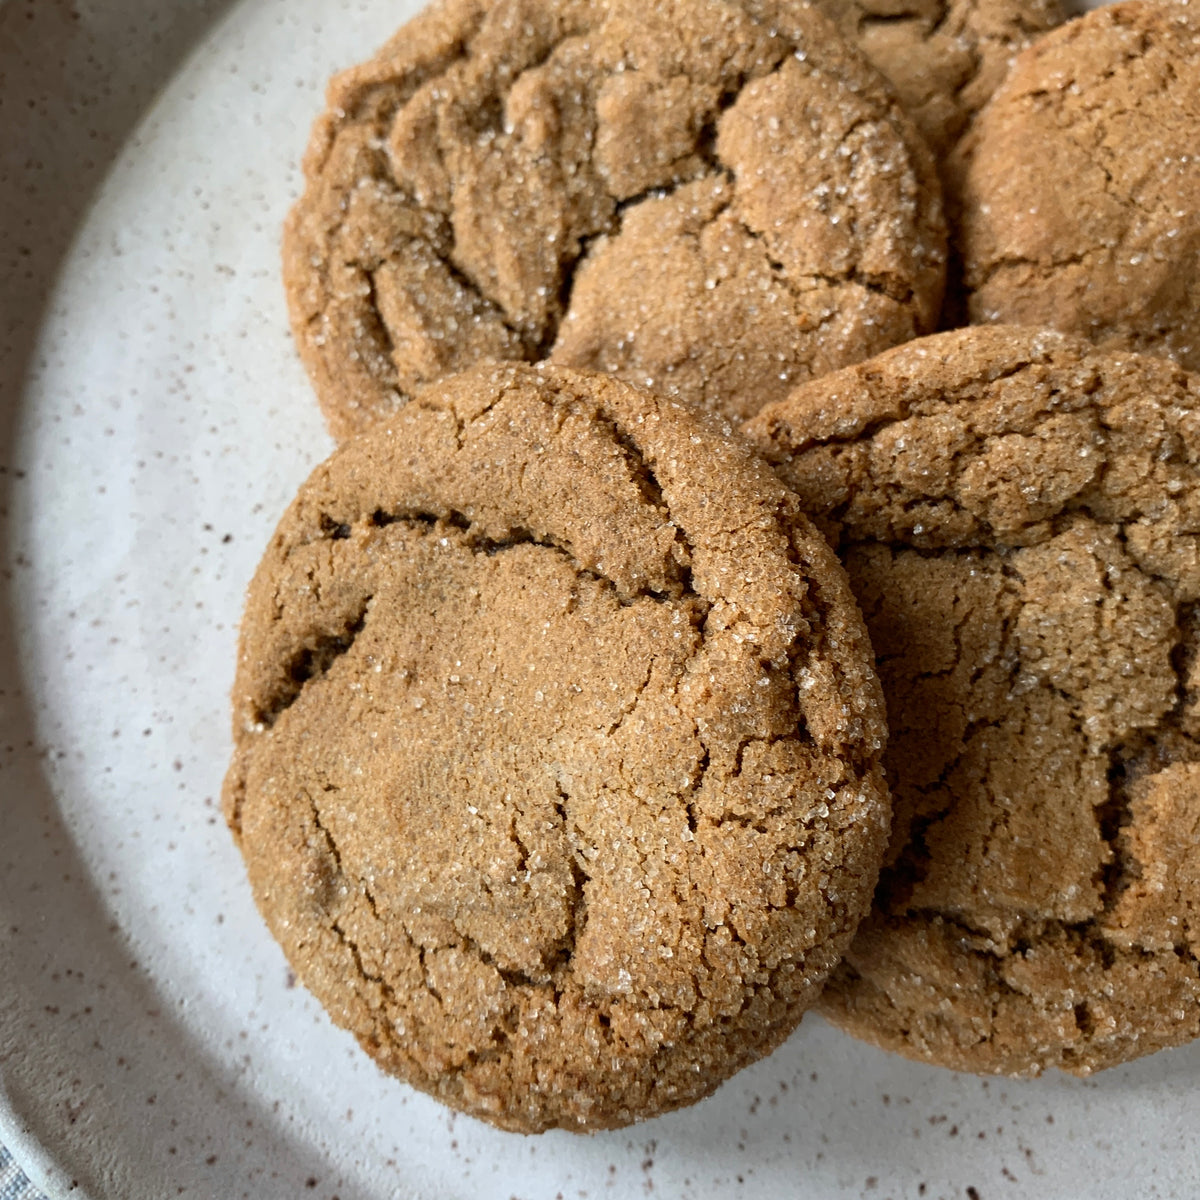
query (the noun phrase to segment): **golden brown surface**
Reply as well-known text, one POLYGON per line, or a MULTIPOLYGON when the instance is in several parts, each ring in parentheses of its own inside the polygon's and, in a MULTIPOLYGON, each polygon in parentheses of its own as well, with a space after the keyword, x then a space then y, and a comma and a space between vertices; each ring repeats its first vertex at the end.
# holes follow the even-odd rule
POLYGON ((894 834, 874 907, 822 998, 821 1011, 853 1033, 913 1058, 980 1072, 1035 1073, 1049 1065, 1084 1074, 1200 1035, 1200 617, 1200 380, 1163 359, 1105 353, 1063 335, 984 326, 923 339, 799 389, 750 423, 747 429, 838 547, 867 620, 888 705, 891 738, 885 762, 895 806, 894 834))
POLYGON ((1168 355, 1192 371, 1200 368, 1200 54, 1200 14, 1194 6, 1148 0, 1129 0, 1098 10, 1051 33, 1020 56, 1010 76, 960 144, 952 170, 961 180, 960 240, 972 322, 1010 322, 1063 329, 1107 346, 1168 355))
POLYGON ((882 80, 815 9, 782 0, 681 0, 649 5, 637 0, 496 0, 449 0, 411 21, 373 60, 335 78, 305 159, 307 186, 284 231, 284 270, 294 333, 333 432, 342 438, 395 410, 441 375, 488 357, 559 362, 606 370, 741 419, 803 379, 844 365, 935 327, 943 285, 945 232, 932 156, 882 80))
POLYGON ((317 468, 283 519, 249 591, 234 698, 236 750, 223 797, 260 909, 304 983, 383 1067, 454 1106, 513 1130, 609 1128, 696 1100, 783 1040, 810 1004, 868 906, 888 832, 881 699, 861 618, 834 555, 762 461, 681 406, 601 376, 517 365, 479 369, 430 390, 317 468))

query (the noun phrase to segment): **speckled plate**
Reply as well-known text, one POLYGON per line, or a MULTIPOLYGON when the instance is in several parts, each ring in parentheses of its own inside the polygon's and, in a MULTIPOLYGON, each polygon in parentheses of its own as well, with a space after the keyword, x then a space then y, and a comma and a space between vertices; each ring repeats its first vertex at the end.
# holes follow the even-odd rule
POLYGON ((783 1049, 695 1108, 617 1134, 521 1139, 470 1121, 382 1076, 295 982, 254 910, 238 857, 215 809, 228 750, 226 705, 242 591, 281 508, 329 443, 287 333, 277 260, 279 222, 298 185, 296 162, 330 70, 367 55, 416 4, 378 0, 173 0, 13 0, 0 7, 0 473, 7 605, 0 634, 0 1136, 52 1197, 401 1197, 804 1196, 1114 1197, 1196 1195, 1200 1173, 1200 1046, 1160 1055, 1090 1081, 991 1082, 913 1065, 860 1045, 811 1018, 783 1049))

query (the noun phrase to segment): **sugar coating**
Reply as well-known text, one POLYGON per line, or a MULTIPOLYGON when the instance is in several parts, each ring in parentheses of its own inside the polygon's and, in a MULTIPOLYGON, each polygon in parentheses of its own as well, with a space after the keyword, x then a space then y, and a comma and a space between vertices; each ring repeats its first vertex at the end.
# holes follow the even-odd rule
POLYGON ((305 161, 307 187, 284 230, 284 271, 294 333, 333 432, 342 438, 398 408, 442 375, 484 359, 543 360, 601 369, 740 420, 799 382, 934 328, 944 280, 945 230, 933 157, 877 72, 809 5, 787 0, 603 0, 445 0, 406 25, 374 59, 333 79, 305 161))
POLYGON ((1014 57, 1043 33, 1063 22, 1064 12, 1058 0, 817 0, 818 6, 837 25, 842 35, 859 46, 878 70, 893 84, 904 108, 938 158, 949 152, 976 112, 986 103, 1006 75, 1014 57))
POLYGON ((961 200, 960 240, 972 322, 1010 322, 1062 329, 1105 346, 1168 355, 1192 371, 1200 368, 1200 11, 1191 5, 1153 0, 1129 0, 1097 10, 1050 33, 1018 57, 1012 73, 957 148, 951 168, 961 200))
POLYGON ((895 806, 894 833, 873 909, 821 999, 821 1012, 857 1036, 917 1059, 978 1072, 1034 1075, 1050 1065, 1083 1075, 1200 1035, 1200 477, 1200 379, 1163 359, 1104 352, 1062 335, 996 325, 925 338, 801 388, 746 427, 838 548, 866 618, 889 711, 890 741, 885 763, 895 806))
POLYGON ((713 423, 615 380, 554 367, 481 367, 431 389, 317 468, 283 519, 249 591, 234 698, 235 753, 223 799, 261 911, 301 979, 383 1067, 453 1106, 514 1130, 610 1128, 694 1101, 781 1042, 801 1018, 868 908, 889 829, 882 700, 862 622, 837 559, 766 465, 713 423))

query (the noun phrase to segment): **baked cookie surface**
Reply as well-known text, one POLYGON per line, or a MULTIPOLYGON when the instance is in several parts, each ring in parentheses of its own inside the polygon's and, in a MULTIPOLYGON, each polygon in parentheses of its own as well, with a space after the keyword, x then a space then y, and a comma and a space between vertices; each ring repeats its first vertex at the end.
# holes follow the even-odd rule
POLYGON ((1043 33, 1062 23, 1065 15, 1059 0, 817 0, 818 6, 894 86, 903 105, 936 155, 948 153, 973 117, 1002 82, 1015 55, 1043 33))
POLYGON ((944 279, 945 231, 933 157, 881 78, 815 9, 782 0, 682 0, 650 5, 630 0, 447 0, 404 27, 374 59, 335 78, 305 158, 306 190, 284 229, 284 270, 293 330, 334 435, 344 437, 389 414, 440 376, 484 359, 542 360, 611 371, 740 420, 802 379, 846 364, 935 327, 944 279))
POLYGON ((610 1128, 694 1101, 781 1042, 813 1000, 868 906, 887 838, 889 802, 879 763, 886 730, 863 623, 835 557, 764 462, 687 409, 606 377, 516 365, 481 367, 430 390, 317 468, 282 521, 249 591, 234 698, 235 753, 223 799, 261 911, 303 982, 382 1066, 451 1105, 513 1130, 610 1128))
POLYGON ((1059 328, 1105 346, 1167 355, 1191 370, 1200 369, 1200 34, 1200 10, 1165 0, 1127 0, 1099 9, 1050 33, 1018 58, 1011 75, 959 145, 952 166, 962 204, 959 234, 971 319, 1059 328))
POLYGON ((747 429, 838 548, 867 621, 889 710, 890 741, 885 763, 894 802, 894 833, 872 911, 823 995, 819 1009, 847 1031, 913 1058, 980 1073, 1036 1073, 1049 1066, 1085 1074, 1200 1035, 1200 406, 1200 380, 1163 359, 1105 353, 1070 337, 997 326, 964 330, 920 340, 796 390, 791 400, 763 411, 747 429))

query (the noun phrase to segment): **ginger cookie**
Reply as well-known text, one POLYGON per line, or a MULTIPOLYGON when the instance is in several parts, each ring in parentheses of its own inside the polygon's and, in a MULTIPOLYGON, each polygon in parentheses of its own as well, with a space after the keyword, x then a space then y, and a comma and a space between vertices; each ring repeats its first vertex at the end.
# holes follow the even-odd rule
POLYGON ((1014 57, 1042 34, 1062 23, 1065 15, 1059 0, 816 0, 820 8, 894 86, 903 106, 938 157, 949 152, 976 112, 984 105, 1005 77, 1014 57))
POLYGON ((333 79, 305 159, 306 190, 286 222, 283 265, 293 329, 333 434, 343 438, 394 411, 443 375, 485 359, 557 362, 608 371, 741 420, 800 380, 844 365, 936 327, 944 278, 945 232, 933 157, 883 80, 816 10, 790 0, 603 0, 446 0, 404 27, 374 59, 333 79))
POLYGON ((953 165, 962 204, 959 234, 972 322, 1009 322, 1058 328, 1107 347, 1168 355, 1190 370, 1200 369, 1200 13, 1183 3, 1128 0, 1097 10, 1054 31, 1019 56, 1011 74, 960 144, 953 165))
POLYGON ((512 1130, 611 1128, 695 1101, 788 1036, 869 907, 887 838, 889 801, 880 766, 885 729, 870 647, 841 565, 764 462, 705 417, 612 379, 543 365, 483 365, 431 388, 318 467, 282 520, 249 591, 234 698, 236 748, 223 799, 261 911, 301 979, 381 1066, 450 1105, 512 1130))
POLYGON ((971 328, 920 340, 804 387, 758 416, 747 430, 827 532, 847 568, 872 638, 889 713, 890 741, 885 763, 894 801, 894 832, 873 908, 821 1000, 821 1012, 855 1035, 918 1060, 985 1073, 1034 1074, 1051 1065, 1082 1075, 1200 1035, 1200 454, 1200 379, 1161 358, 1104 352, 1067 336, 999 326, 971 328))

